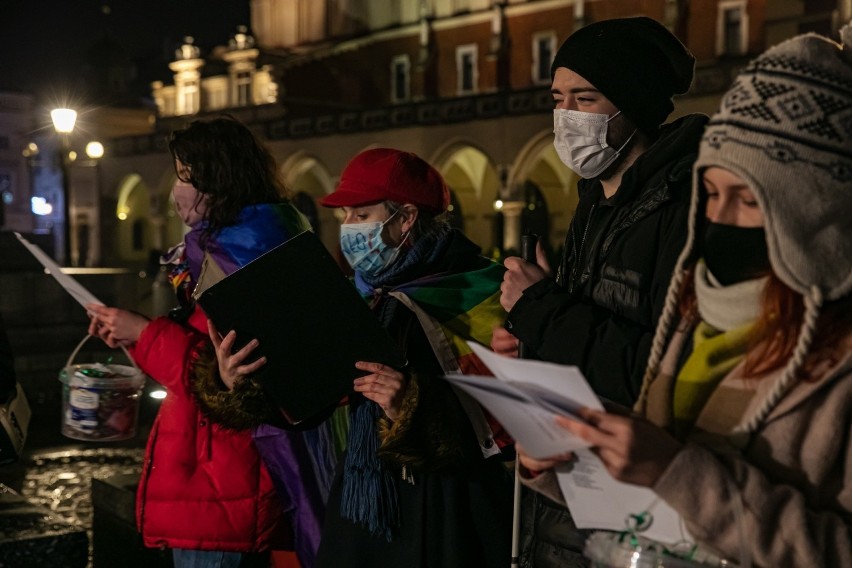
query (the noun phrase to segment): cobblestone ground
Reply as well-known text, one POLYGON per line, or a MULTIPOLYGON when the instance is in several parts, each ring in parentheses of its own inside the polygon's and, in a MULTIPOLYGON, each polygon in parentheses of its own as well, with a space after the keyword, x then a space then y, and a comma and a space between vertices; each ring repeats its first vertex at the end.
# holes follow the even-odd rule
POLYGON ((21 493, 31 501, 47 508, 71 523, 84 527, 88 533, 90 546, 89 555, 91 565, 92 524, 91 479, 108 477, 114 474, 133 474, 138 472, 142 464, 144 450, 140 448, 96 448, 36 453, 32 455, 31 464, 24 475, 21 493))

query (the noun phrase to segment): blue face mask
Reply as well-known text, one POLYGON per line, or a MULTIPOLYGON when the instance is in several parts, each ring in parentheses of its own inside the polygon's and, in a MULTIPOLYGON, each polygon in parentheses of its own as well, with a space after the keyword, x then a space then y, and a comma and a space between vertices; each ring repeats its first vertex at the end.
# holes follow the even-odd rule
POLYGON ((347 261, 354 270, 368 277, 374 276, 380 273, 393 263, 399 255, 401 246, 391 248, 383 240, 381 236, 384 226, 396 215, 396 211, 386 221, 380 222, 341 224, 340 241, 342 252, 347 261))

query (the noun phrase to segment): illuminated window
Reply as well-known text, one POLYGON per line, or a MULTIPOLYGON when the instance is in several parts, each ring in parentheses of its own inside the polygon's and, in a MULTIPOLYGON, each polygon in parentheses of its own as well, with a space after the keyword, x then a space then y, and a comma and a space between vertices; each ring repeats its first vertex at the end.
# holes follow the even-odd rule
POLYGON ((194 80, 190 80, 183 83, 181 92, 182 114, 194 114, 198 112, 200 106, 199 87, 198 82, 194 80))

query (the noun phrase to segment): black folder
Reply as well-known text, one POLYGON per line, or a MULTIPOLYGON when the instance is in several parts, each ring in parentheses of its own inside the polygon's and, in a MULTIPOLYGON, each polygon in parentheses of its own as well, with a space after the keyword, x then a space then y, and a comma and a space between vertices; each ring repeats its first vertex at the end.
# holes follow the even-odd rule
POLYGON ((266 356, 267 362, 254 376, 290 423, 294 424, 310 418, 327 409, 352 391, 353 378, 366 374, 353 366, 356 361, 380 362, 398 369, 405 365, 404 355, 314 233, 306 231, 264 254, 205 290, 197 300, 222 335, 233 329, 237 332, 236 350, 255 337, 260 345, 253 351, 259 356, 266 356))

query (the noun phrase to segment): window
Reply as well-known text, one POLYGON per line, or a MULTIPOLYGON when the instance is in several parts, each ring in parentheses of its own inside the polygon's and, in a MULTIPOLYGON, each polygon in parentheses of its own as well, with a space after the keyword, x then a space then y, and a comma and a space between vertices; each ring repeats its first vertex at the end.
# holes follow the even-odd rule
POLYGON ((452 9, 454 13, 465 12, 470 10, 470 0, 452 0, 452 9))
POLYGON ((181 102, 182 102, 181 114, 194 114, 198 112, 200 106, 198 81, 194 80, 190 80, 185 82, 182 86, 181 102))
POLYGON ((144 243, 145 226, 143 220, 133 220, 131 235, 132 249, 135 251, 140 251, 144 250, 145 241, 144 243))
POLYGON ((717 55, 726 55, 733 56, 746 54, 747 47, 748 17, 745 0, 720 1, 717 19, 717 40, 716 47, 717 55))
POLYGON ((252 74, 251 71, 241 71, 236 73, 235 78, 235 102, 234 106, 247 106, 252 104, 251 93, 252 74))
POLYGON ((319 234, 321 229, 319 213, 314 198, 309 194, 303 191, 297 191, 293 198, 293 204, 308 220, 312 229, 315 233, 319 234))
POLYGON ((12 177, 11 173, 4 172, 0 172, 0 195, 2 195, 4 203, 11 203, 12 199, 12 193, 13 188, 12 177))
POLYGON ((450 203, 448 207, 448 212, 450 213, 449 220, 450 226, 457 229, 462 232, 464 232, 464 217, 460 202, 459 201, 455 192, 451 188, 450 193, 450 203))
POLYGON ((176 103, 173 90, 170 94, 164 94, 162 99, 163 103, 162 107, 161 112, 164 116, 173 116, 177 114, 176 107, 176 103))
POLYGON ((533 38, 532 53, 533 58, 532 65, 532 80, 534 84, 549 84, 551 81, 551 66, 553 59, 555 50, 556 34, 552 31, 534 34, 533 38))
POLYGON ((206 103, 206 107, 210 109, 221 109, 227 107, 227 91, 220 89, 211 89, 205 93, 207 93, 206 103))
POLYGON ((410 99, 410 60, 408 55, 398 55, 391 60, 391 98, 392 102, 402 102, 410 99))
POLYGON ((456 51, 456 58, 458 78, 457 81, 459 95, 472 94, 476 92, 478 79, 477 60, 477 47, 474 43, 469 45, 459 46, 456 51))

